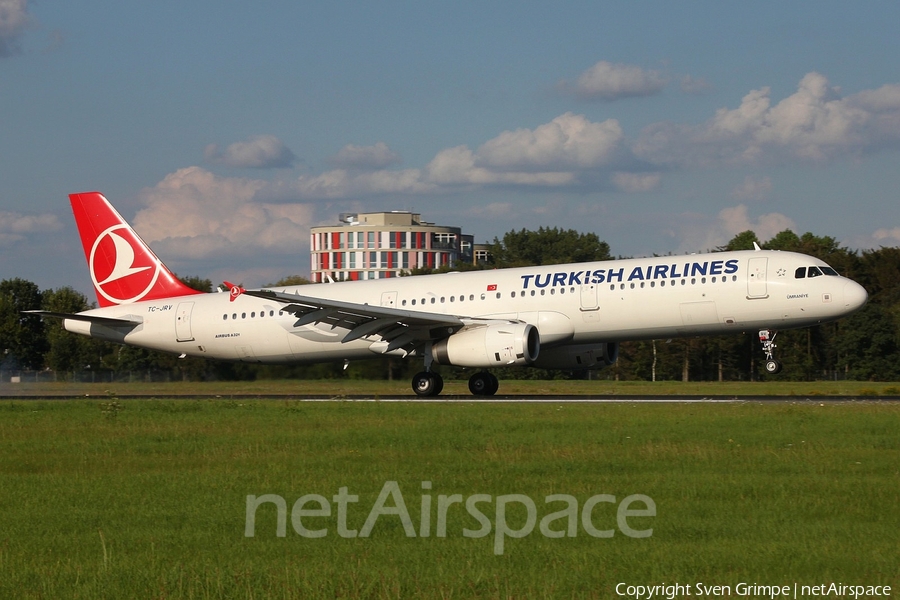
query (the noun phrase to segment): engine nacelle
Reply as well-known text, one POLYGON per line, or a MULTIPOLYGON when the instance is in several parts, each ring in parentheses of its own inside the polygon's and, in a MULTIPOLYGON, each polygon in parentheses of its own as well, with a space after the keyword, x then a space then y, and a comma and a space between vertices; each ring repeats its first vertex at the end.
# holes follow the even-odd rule
POLYGON ((471 325, 448 337, 433 343, 433 358, 438 364, 484 368, 511 365, 530 365, 537 359, 540 349, 540 337, 537 328, 530 324, 518 322, 489 322, 485 324, 471 325))
POLYGON ((548 369, 581 370, 597 369, 614 364, 618 356, 618 343, 614 342, 607 343, 561 346, 544 350, 532 366, 548 369))

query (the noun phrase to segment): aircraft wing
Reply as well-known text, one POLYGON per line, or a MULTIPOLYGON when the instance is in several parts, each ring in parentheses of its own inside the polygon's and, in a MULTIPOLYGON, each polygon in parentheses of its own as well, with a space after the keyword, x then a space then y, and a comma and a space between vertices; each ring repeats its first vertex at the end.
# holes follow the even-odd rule
POLYGON ((403 310, 395 308, 339 301, 266 290, 241 290, 243 294, 274 301, 284 304, 282 311, 294 314, 298 319, 293 326, 298 327, 313 323, 324 323, 350 330, 341 342, 347 342, 370 336, 378 336, 388 344, 383 353, 402 348, 409 352, 423 342, 446 337, 464 327, 467 323, 455 316, 436 313, 403 310))
POLYGON ((143 320, 138 317, 134 318, 119 318, 107 317, 78 313, 64 313, 40 310, 21 311, 28 314, 34 314, 45 317, 50 317, 62 319, 78 320, 103 325, 114 327, 132 327, 142 324, 143 320))

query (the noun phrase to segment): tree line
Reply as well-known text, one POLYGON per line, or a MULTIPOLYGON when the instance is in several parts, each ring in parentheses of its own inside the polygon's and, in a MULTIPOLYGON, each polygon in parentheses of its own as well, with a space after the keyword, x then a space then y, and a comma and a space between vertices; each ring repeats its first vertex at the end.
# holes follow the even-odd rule
MULTIPOLYGON (((43 290, 28 280, 17 278, 0 281, 0 373, 48 371, 58 379, 93 379, 154 378, 195 380, 212 379, 226 380, 268 378, 406 378, 421 368, 419 361, 386 357, 354 362, 345 370, 343 364, 276 366, 231 363, 194 358, 179 359, 174 355, 109 343, 66 332, 59 321, 25 314, 21 311, 36 309, 70 313, 89 309, 94 306, 84 295, 69 287, 43 290)), ((804 329, 778 332, 778 356, 785 366, 778 379, 795 380, 844 379, 882 381, 900 380, 900 248, 890 247, 860 251, 842 247, 834 238, 784 231, 764 243, 751 231, 742 232, 716 251, 749 250, 758 244, 765 249, 801 252, 822 259, 839 272, 865 286, 870 298, 865 308, 846 319, 804 329)), ((618 363, 594 376, 627 380, 693 380, 722 381, 766 379, 756 330, 722 336, 621 343, 618 363)), ((492 243, 489 262, 479 265, 455 265, 453 269, 461 270, 611 260, 610 247, 595 234, 543 227, 537 230, 510 231, 492 243)), ((523 368, 503 368, 495 373, 502 378, 573 378, 586 374, 523 368)), ((211 280, 188 276, 181 280, 198 291, 213 292, 211 280)), ((309 282, 304 277, 292 276, 270 285, 293 285, 309 282)), ((453 377, 456 369, 443 368, 444 377, 453 377)), ((424 274, 435 271, 419 268, 408 275, 424 274)))

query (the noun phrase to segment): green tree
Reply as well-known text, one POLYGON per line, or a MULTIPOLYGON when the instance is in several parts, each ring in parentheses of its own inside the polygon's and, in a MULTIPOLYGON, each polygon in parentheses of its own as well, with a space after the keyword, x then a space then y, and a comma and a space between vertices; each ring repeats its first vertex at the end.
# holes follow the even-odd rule
POLYGON ((33 370, 43 368, 43 356, 47 346, 42 319, 38 316, 23 314, 25 310, 40 310, 42 303, 42 294, 37 285, 30 281, 17 278, 0 281, 0 353, 4 353, 2 359, 7 366, 33 370))
POLYGON ((211 280, 207 278, 203 278, 196 276, 179 277, 176 275, 180 281, 189 287, 195 290, 206 293, 211 293, 213 290, 213 285, 211 280))
POLYGON ((262 287, 284 287, 313 284, 308 278, 298 275, 290 275, 280 279, 276 282, 267 284, 262 287))
MULTIPOLYGON (((47 348, 44 358, 46 366, 59 374, 72 373, 88 368, 100 369, 102 356, 110 352, 113 345, 67 331, 63 328, 61 320, 49 318, 45 320, 47 348)), ((91 308, 85 296, 70 287, 65 287, 55 290, 43 291, 42 308, 47 311, 67 313, 77 313, 91 308)))
POLYGON ((519 231, 511 231, 505 234, 502 241, 496 238, 490 247, 494 267, 508 267, 585 262, 605 260, 611 259, 609 245, 603 241, 594 233, 580 233, 572 229, 566 230, 540 227, 537 231, 523 229, 519 231))
POLYGON ((759 243, 759 240, 756 234, 751 229, 738 234, 724 246, 717 249, 723 251, 754 250, 754 243, 759 243))

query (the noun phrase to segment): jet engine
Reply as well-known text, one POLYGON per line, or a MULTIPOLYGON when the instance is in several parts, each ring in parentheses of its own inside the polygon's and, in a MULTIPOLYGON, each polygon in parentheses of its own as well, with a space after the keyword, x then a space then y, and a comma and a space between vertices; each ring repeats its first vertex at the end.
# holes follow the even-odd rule
POLYGON ((618 355, 618 343, 610 342, 608 343, 561 346, 543 350, 533 366, 540 368, 552 369, 581 370, 597 369, 614 364, 618 355))
POLYGON ((511 365, 530 365, 537 359, 540 348, 540 336, 537 328, 527 323, 502 321, 470 325, 452 335, 433 344, 433 356, 436 363, 447 365, 484 368, 511 365))

